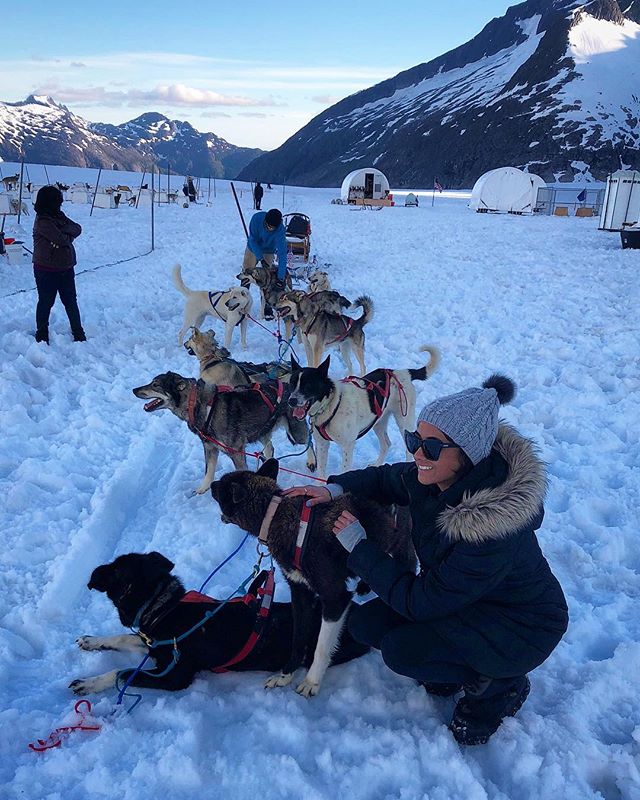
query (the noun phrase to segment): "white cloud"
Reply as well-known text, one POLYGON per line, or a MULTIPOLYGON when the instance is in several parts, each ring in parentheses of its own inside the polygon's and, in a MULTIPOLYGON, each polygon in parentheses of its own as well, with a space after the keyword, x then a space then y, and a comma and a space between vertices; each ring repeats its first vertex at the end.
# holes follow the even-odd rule
POLYGON ((314 102, 322 104, 326 106, 332 105, 338 102, 342 98, 338 96, 324 95, 318 95, 311 98, 314 102))
POLYGON ((235 107, 261 107, 282 105, 271 97, 259 98, 237 95, 226 95, 214 91, 192 87, 181 84, 160 85, 150 90, 129 89, 123 90, 109 90, 102 86, 74 87, 64 87, 54 83, 46 83, 35 88, 33 93, 53 96, 56 101, 64 103, 110 105, 108 106, 137 105, 144 103, 163 103, 173 107, 179 106, 192 107, 230 106, 235 107))

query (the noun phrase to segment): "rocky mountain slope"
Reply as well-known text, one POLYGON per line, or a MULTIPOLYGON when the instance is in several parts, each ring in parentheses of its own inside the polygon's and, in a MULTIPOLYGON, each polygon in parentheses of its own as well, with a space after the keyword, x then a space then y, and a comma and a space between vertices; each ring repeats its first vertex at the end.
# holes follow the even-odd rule
POLYGON ((435 176, 447 187, 468 187, 486 170, 507 164, 535 171, 546 180, 601 179, 622 165, 640 167, 640 0, 528 0, 510 8, 503 17, 492 20, 474 39, 426 64, 422 64, 345 99, 320 114, 277 149, 261 156, 242 171, 240 178, 316 186, 336 186, 354 168, 373 165, 385 171, 394 186, 430 187, 435 176))

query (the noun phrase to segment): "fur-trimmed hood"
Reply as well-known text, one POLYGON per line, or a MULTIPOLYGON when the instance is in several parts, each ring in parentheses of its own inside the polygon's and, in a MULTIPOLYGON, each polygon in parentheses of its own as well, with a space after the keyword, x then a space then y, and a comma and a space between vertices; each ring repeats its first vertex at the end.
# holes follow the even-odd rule
POLYGON ((501 422, 493 449, 507 462, 508 474, 503 483, 494 487, 481 489, 475 492, 466 492, 457 506, 447 508, 438 515, 437 526, 451 540, 478 544, 495 539, 505 538, 532 523, 539 514, 547 487, 546 468, 537 453, 535 445, 506 423, 501 422))

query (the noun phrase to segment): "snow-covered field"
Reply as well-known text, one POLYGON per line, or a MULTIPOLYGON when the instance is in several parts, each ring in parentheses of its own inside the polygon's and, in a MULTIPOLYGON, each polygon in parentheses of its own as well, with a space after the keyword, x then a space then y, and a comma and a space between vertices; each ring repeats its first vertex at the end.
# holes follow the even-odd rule
MULTIPOLYGON (((92 698, 103 729, 99 734, 75 733, 54 750, 34 755, 26 745, 64 723, 73 707, 69 680, 136 663, 126 656, 81 653, 73 643, 79 634, 121 632, 116 614, 106 597, 85 589, 91 569, 123 552, 159 550, 176 562, 175 573, 193 588, 242 540, 239 529, 223 525, 211 496, 188 497, 202 475, 201 445, 169 412, 146 416, 130 389, 169 369, 193 376, 197 363, 175 344, 184 300, 171 285, 170 268, 179 259, 187 286, 215 289, 230 286, 240 266, 245 242, 228 186, 220 181, 213 207, 160 207, 156 219, 157 249, 153 255, 78 275, 78 294, 88 342, 72 343, 62 306, 53 308, 50 348, 33 341, 35 293, 6 294, 33 286, 29 265, 10 267, 0 260, 0 352, 2 357, 0 471, 2 569, 0 581, 0 796, 36 800, 191 798, 424 798, 432 800, 639 798, 640 711, 637 677, 640 672, 640 542, 638 538, 640 393, 637 308, 640 251, 621 251, 618 235, 598 233, 596 220, 475 215, 459 199, 437 196, 435 206, 362 211, 329 204, 336 190, 287 190, 285 211, 301 210, 313 219, 313 250, 330 272, 334 286, 351 298, 368 291, 376 303, 375 318, 367 329, 367 367, 421 365, 420 345, 433 342, 443 350, 441 370, 419 389, 419 403, 475 384, 497 369, 515 378, 520 392, 503 416, 538 443, 551 472, 546 517, 538 538, 569 599, 571 619, 568 634, 550 659, 533 674, 530 700, 484 747, 460 749, 447 729, 453 702, 425 696, 423 689, 385 669, 377 653, 329 671, 320 696, 306 701, 289 688, 266 693, 263 674, 202 675, 188 690, 175 694, 144 691, 144 700, 131 715, 114 712, 115 692, 92 698)), ((148 209, 95 210, 69 205, 64 209, 82 224, 78 272, 148 250, 148 209)), ((250 571, 254 548, 249 544, 207 587, 216 597, 232 590, 250 571)), ((249 331, 249 358, 262 361, 275 355, 274 339, 254 325, 249 331)), ((371 434, 357 444, 356 464, 374 459, 377 441, 371 434)), ((392 459, 404 457, 400 437, 394 432, 392 459)), ((266 194, 265 208, 281 203, 281 190, 266 194)), ((284 437, 276 439, 277 454, 291 452, 284 437)), ((330 468, 338 465, 338 450, 331 449, 330 468)), ((342 364, 336 355, 332 372, 341 376, 342 364)), ((287 463, 304 471, 303 457, 287 463)), ((282 580, 276 596, 287 597, 282 580)), ((220 471, 231 465, 221 456, 220 471)))

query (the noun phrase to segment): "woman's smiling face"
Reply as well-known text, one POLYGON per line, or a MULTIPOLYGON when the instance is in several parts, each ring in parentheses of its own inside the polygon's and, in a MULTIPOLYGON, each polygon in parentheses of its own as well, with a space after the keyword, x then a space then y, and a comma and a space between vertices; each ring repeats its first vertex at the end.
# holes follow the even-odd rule
MULTIPOLYGON (((463 465, 462 452, 459 448, 446 448, 441 451, 437 461, 428 460, 421 447, 413 456, 418 469, 418 481, 424 485, 437 485, 442 492, 458 480, 458 472, 463 465)), ((420 422, 417 428, 417 432, 421 438, 434 438, 450 445, 451 441, 438 427, 426 422, 420 422)))

